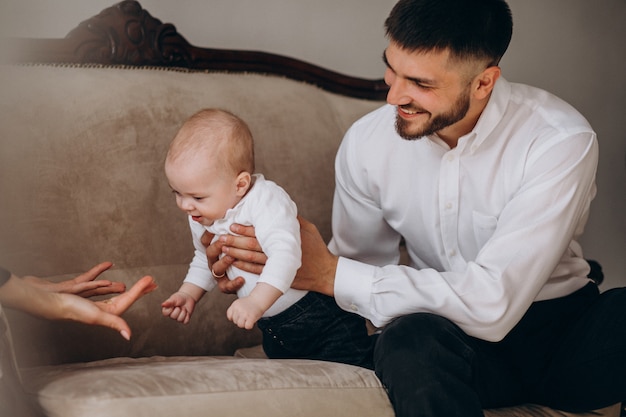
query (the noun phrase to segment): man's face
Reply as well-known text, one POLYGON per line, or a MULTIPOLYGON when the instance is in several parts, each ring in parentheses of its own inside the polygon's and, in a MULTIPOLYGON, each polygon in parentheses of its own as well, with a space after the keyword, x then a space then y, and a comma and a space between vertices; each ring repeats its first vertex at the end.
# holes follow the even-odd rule
POLYGON ((448 58, 448 52, 410 52, 402 49, 392 42, 385 51, 384 58, 387 68, 384 80, 390 87, 386 102, 397 107, 396 129, 401 137, 410 140, 437 133, 442 136, 451 135, 457 138, 466 132, 456 132, 456 124, 464 119, 470 107, 470 91, 471 85, 461 71, 450 64, 448 58))

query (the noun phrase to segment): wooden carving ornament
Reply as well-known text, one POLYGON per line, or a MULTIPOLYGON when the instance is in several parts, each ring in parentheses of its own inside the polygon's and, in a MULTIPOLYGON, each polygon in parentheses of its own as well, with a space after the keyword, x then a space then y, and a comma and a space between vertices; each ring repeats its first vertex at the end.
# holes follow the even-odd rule
POLYGON ((25 63, 86 64, 140 66, 171 67, 208 71, 251 72, 280 75, 296 80, 310 83, 332 92, 353 97, 384 101, 388 88, 382 79, 372 80, 344 75, 297 59, 266 52, 204 48, 194 46, 178 33, 174 25, 166 24, 153 17, 136 0, 124 0, 81 23, 63 39, 26 39, 12 40, 8 46, 9 53, 2 57, 6 61, 25 63))

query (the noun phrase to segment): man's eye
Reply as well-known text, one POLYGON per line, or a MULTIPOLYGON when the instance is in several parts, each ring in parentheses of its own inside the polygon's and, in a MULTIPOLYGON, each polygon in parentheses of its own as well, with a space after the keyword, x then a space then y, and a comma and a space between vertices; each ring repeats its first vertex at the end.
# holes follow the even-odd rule
POLYGON ((431 86, 426 85, 416 82, 415 85, 420 89, 424 90, 428 90, 432 88, 431 86))

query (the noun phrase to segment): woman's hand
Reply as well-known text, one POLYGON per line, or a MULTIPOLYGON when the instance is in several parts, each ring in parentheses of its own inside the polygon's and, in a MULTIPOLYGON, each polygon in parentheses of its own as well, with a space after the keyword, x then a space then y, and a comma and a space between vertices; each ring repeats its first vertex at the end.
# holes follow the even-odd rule
POLYGON ((9 307, 21 310, 27 313, 50 320, 70 320, 88 324, 108 327, 117 330, 126 340, 130 338, 131 332, 127 323, 120 316, 136 301, 144 295, 152 291, 157 287, 152 277, 146 276, 142 278, 128 291, 104 301, 94 301, 72 294, 55 292, 42 289, 38 286, 31 284, 32 280, 26 281, 12 274, 9 281, 0 288, 0 303, 9 307))
POLYGON ((106 313, 114 314, 114 315, 119 316, 125 312, 133 303, 143 296, 151 292, 157 288, 157 285, 151 276, 144 276, 139 280, 127 291, 121 294, 106 300, 95 302, 99 309, 106 313))
POLYGON ((86 323, 109 327, 118 331, 125 339, 129 340, 131 333, 129 326, 120 316, 135 302, 140 298, 156 289, 157 285, 151 276, 145 276, 138 281, 126 292, 106 300, 93 302, 79 298, 70 294, 58 294, 62 296, 67 296, 69 309, 72 314, 69 319, 86 323), (97 309, 93 308, 94 304, 97 309))
POLYGON ((126 290, 123 283, 106 280, 96 280, 99 275, 113 266, 112 262, 103 262, 93 267, 88 271, 74 278, 60 282, 54 282, 32 276, 24 276, 22 279, 29 284, 42 290, 51 292, 73 294, 86 298, 99 295, 104 295, 122 293, 126 290))

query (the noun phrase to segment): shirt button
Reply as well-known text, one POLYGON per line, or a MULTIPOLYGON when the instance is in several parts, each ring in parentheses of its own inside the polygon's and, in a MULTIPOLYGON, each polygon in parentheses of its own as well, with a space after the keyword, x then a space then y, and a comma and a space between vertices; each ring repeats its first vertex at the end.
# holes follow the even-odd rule
POLYGON ((353 312, 357 312, 358 311, 358 307, 354 304, 352 304, 349 306, 350 308, 353 312))
POLYGON ((446 202, 445 208, 449 210, 450 209, 453 207, 452 203, 448 202, 447 204, 446 202))
POLYGON ((457 253, 456 250, 452 250, 449 252, 449 256, 452 257, 456 256, 457 253))
POLYGON ((447 160, 450 162, 454 161, 455 157, 453 154, 451 154, 447 156, 447 160))

